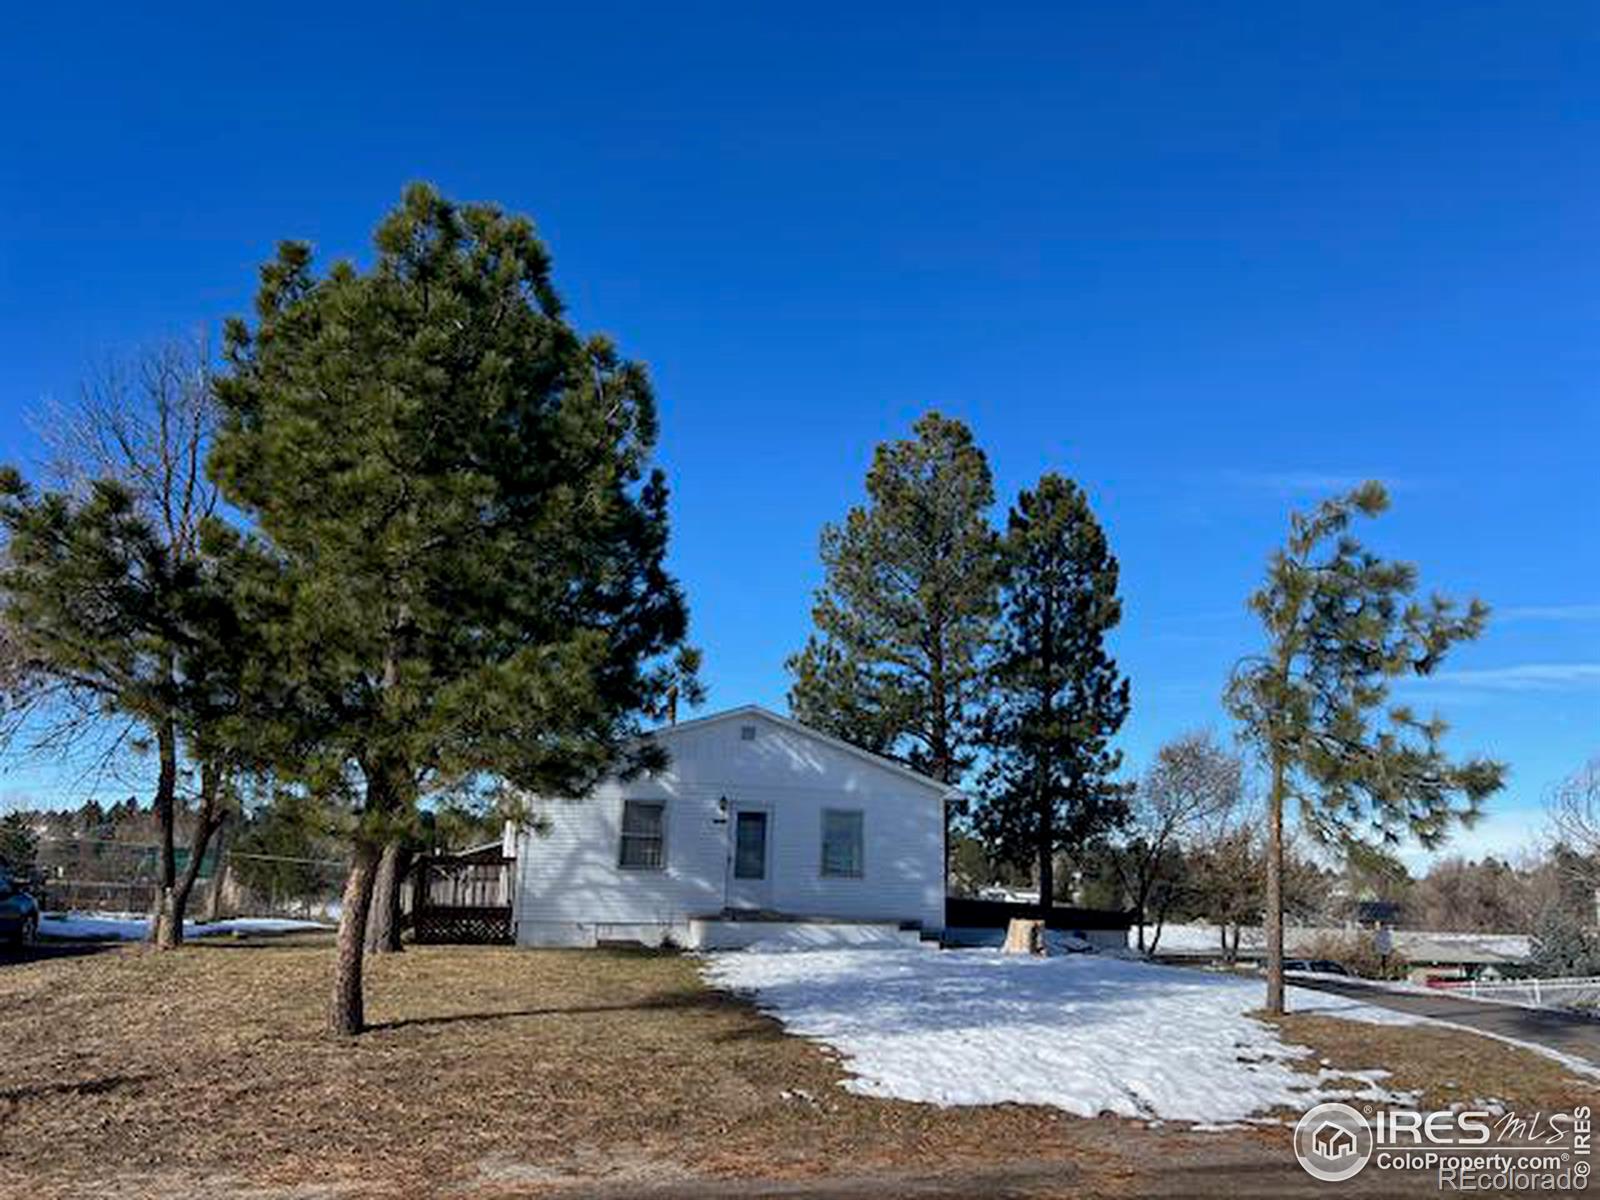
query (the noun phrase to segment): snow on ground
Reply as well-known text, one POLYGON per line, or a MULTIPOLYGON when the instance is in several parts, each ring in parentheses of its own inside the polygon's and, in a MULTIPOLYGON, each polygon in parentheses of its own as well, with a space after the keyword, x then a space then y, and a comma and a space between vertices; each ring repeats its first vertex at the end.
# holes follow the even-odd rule
MULTIPOLYGON (((986 950, 929 950, 763 952, 759 949, 705 956, 704 973, 713 984, 753 993, 759 1006, 777 1015, 790 1031, 836 1049, 853 1077, 845 1087, 861 1094, 949 1105, 1019 1103, 1051 1105, 1085 1117, 1104 1113, 1215 1124, 1244 1120, 1282 1106, 1298 1112, 1336 1093, 1399 1103, 1415 1101, 1382 1088, 1383 1071, 1304 1070, 1309 1050, 1283 1043, 1271 1027, 1244 1015, 1263 1002, 1261 981, 1087 954, 1038 959, 986 950)), ((1291 989, 1292 1009, 1385 1024, 1413 1024, 1421 1019, 1321 992, 1291 989)))
MULTIPOLYGON (((74 940, 111 940, 142 941, 149 933, 149 918, 141 914, 119 913, 115 914, 72 912, 61 915, 44 914, 40 917, 37 934, 41 939, 74 940)), ((199 937, 242 934, 279 934, 307 930, 327 929, 331 927, 316 921, 271 918, 236 918, 208 923, 184 922, 185 937, 199 937)))

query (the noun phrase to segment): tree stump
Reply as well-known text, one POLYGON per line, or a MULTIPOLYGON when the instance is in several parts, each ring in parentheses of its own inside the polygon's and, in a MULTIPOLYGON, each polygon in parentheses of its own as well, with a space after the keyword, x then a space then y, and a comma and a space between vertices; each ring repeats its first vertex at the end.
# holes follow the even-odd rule
POLYGON ((1007 953, 1024 953, 1039 956, 1045 955, 1047 951, 1045 939, 1045 921, 1037 919, 1012 918, 1009 922, 1003 951, 1007 953))

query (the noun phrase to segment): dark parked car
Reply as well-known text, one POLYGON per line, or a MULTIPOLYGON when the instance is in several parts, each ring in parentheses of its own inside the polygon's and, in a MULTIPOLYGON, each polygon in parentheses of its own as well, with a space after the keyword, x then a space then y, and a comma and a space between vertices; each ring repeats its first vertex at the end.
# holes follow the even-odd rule
POLYGON ((1284 964, 1285 971, 1300 972, 1348 976, 1352 973, 1340 963, 1330 960, 1285 959, 1284 964))
POLYGON ((31 943, 37 934, 39 915, 39 907, 33 897, 21 889, 5 871, 0 871, 0 941, 8 941, 17 944, 31 943))

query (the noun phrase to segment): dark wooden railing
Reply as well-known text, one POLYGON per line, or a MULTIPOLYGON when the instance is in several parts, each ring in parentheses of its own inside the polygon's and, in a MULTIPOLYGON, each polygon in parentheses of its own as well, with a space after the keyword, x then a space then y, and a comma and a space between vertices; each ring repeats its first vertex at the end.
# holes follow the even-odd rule
POLYGON ((470 858, 427 856, 418 859, 412 873, 410 918, 415 942, 426 944, 510 944, 514 939, 512 912, 515 858, 477 855, 470 858))

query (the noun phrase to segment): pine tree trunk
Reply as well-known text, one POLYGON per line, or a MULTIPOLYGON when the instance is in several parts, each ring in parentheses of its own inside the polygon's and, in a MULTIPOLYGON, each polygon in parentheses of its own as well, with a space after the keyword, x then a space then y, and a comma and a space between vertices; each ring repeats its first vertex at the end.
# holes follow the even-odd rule
MULTIPOLYGON (((942 628, 935 627, 929 639, 934 649, 930 656, 930 703, 931 729, 929 741, 929 764, 932 777, 953 787, 957 782, 950 745, 944 670, 942 628)), ((955 816, 956 802, 947 799, 941 802, 943 819, 941 859, 943 870, 944 888, 947 893, 951 867, 950 830, 955 816)))
POLYGON ((157 880, 150 930, 148 940, 159 949, 174 949, 182 943, 181 919, 174 923, 173 893, 176 881, 175 836, 175 803, 177 772, 177 737, 175 725, 167 720, 157 726, 158 776, 153 808, 157 818, 159 835, 159 856, 157 880))
POLYGON ((1283 874, 1283 816, 1285 776, 1281 752, 1275 749, 1271 790, 1269 794, 1265 929, 1267 968, 1267 988, 1266 1011, 1270 1016, 1284 1014, 1283 917, 1282 878, 1283 874))
POLYGON ((227 846, 229 826, 225 819, 219 824, 216 836, 217 847, 216 866, 207 895, 204 920, 209 923, 218 921, 222 915, 222 904, 229 873, 227 853, 227 846))
POLYGON ((152 926, 151 941, 158 950, 170 950, 179 948, 183 942, 182 918, 177 911, 175 889, 165 888, 158 890, 156 911, 152 926))
POLYGON ((185 870, 172 884, 161 889, 159 907, 154 933, 156 946, 161 949, 174 949, 182 945, 187 905, 200 872, 211 839, 221 823, 219 809, 221 802, 222 772, 215 766, 203 765, 201 804, 185 870))
POLYGON ((329 1018, 330 1031, 339 1036, 355 1036, 365 1029, 362 975, 364 939, 368 912, 381 853, 379 847, 359 836, 354 843, 351 862, 343 892, 337 939, 335 970, 329 1018))
POLYGON ((1039 855, 1038 868, 1041 915, 1047 922, 1053 902, 1054 876, 1053 863, 1053 806, 1049 803, 1047 790, 1041 785, 1039 789, 1039 855))
POLYGON ((378 865, 369 907, 368 923, 364 939, 365 953, 395 953, 401 951, 400 887, 410 854, 403 841, 395 839, 384 846, 378 865))
POLYGON ((402 950, 402 894, 416 858, 416 848, 409 843, 404 843, 398 853, 394 875, 394 885, 388 892, 388 927, 386 933, 386 948, 390 953, 402 950))
MULTIPOLYGON (((1051 788, 1052 767, 1047 738, 1037 751, 1037 758, 1034 764, 1039 840, 1039 880, 1041 913, 1047 927, 1054 896, 1054 804, 1051 788)), ((1046 591, 1041 620, 1041 641, 1039 662, 1041 725, 1046 731, 1053 725, 1054 671, 1055 663, 1053 606, 1051 593, 1046 591)))

